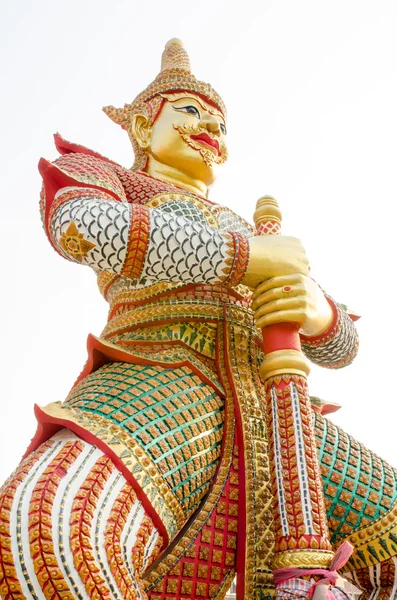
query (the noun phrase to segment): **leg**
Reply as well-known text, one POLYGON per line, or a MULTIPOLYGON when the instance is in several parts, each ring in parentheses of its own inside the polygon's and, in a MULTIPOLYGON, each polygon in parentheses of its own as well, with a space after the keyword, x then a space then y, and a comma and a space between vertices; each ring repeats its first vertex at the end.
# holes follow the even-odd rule
MULTIPOLYGON (((60 572, 57 582, 50 585, 62 591, 62 599, 95 597, 122 598, 145 598, 141 576, 157 555, 161 546, 158 534, 134 496, 134 492, 110 460, 97 449, 68 432, 68 443, 73 449, 58 466, 48 455, 59 441, 57 436, 33 453, 11 478, 3 497, 9 514, 1 518, 6 533, 2 538, 5 569, 0 574, 3 598, 47 598, 48 583, 39 580, 33 565, 27 572, 36 586, 29 597, 29 587, 23 575, 24 566, 19 563, 18 531, 11 537, 9 531, 17 524, 19 495, 32 476, 32 486, 39 478, 47 512, 39 506, 35 526, 41 535, 41 525, 59 513, 58 531, 49 537, 55 556, 54 564, 60 572), (16 583, 20 588, 20 595, 8 595, 8 587, 16 583), (88 448, 95 453, 96 459, 84 457, 88 448), (130 512, 139 504, 139 509, 133 519, 130 512), (100 458, 96 471, 91 471, 100 458), (130 520, 124 521, 126 511, 130 520)), ((62 422, 79 414, 79 424, 98 438, 102 436, 111 450, 115 439, 121 444, 133 441, 142 462, 153 463, 161 474, 163 489, 173 494, 186 519, 193 513, 207 494, 218 465, 223 434, 223 399, 204 383, 187 367, 175 369, 126 363, 109 363, 90 375, 76 387, 62 407, 62 422)), ((228 535, 223 535, 225 515, 220 508, 226 503, 222 497, 218 517, 211 526, 193 522, 192 528, 197 527, 197 537, 203 547, 197 547, 192 578, 189 582, 194 536, 184 548, 181 565, 175 582, 175 569, 159 570, 160 598, 167 597, 171 588, 190 587, 202 597, 202 586, 215 598, 214 588, 221 592, 233 574, 237 523, 238 486, 235 473, 231 491, 228 535), (213 565, 207 566, 206 561, 215 557, 213 565), (205 571, 207 581, 202 580, 205 571)), ((147 478, 143 470, 136 471, 136 460, 131 471, 143 490, 147 478)), ((30 538, 21 548, 30 565, 30 538)), ((156 598, 157 593, 146 580, 147 596, 156 598)), ((29 507, 31 489, 24 491, 24 503, 29 507)), ((133 458, 131 451, 125 459, 130 466, 133 458)), ((165 504, 164 497, 157 494, 156 501, 165 504)), ((53 564, 44 562, 44 568, 53 564)))
POLYGON ((75 598, 88 598, 147 599, 139 580, 143 572, 156 557, 162 544, 160 536, 137 498, 133 489, 105 455, 94 446, 86 443, 67 430, 62 430, 26 459, 2 488, 0 495, 0 594, 1 600, 40 598, 71 600, 75 598))
POLYGON ((397 537, 395 531, 397 527, 397 471, 361 444, 349 436, 327 419, 316 414, 315 426, 328 520, 332 544, 337 545, 344 539, 348 539, 356 548, 342 575, 363 591, 362 600, 383 600, 397 597, 397 537))

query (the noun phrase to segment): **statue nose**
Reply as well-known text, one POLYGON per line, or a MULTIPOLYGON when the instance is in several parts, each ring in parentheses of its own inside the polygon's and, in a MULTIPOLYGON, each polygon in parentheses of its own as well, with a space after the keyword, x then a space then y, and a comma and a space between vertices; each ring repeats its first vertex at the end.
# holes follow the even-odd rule
POLYGON ((214 118, 206 118, 203 123, 209 132, 214 133, 219 133, 220 131, 220 124, 218 120, 214 118))

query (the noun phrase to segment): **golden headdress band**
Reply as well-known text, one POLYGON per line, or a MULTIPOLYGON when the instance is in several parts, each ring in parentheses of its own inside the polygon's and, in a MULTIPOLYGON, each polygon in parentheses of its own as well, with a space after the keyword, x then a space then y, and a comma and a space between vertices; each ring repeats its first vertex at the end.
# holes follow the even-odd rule
POLYGON ((201 95, 217 107, 226 119, 226 109, 223 101, 217 92, 208 84, 197 80, 191 72, 189 57, 180 40, 174 38, 168 41, 162 54, 161 71, 154 81, 129 104, 125 104, 124 108, 116 108, 112 106, 103 107, 104 112, 115 122, 119 124, 128 131, 133 145, 136 159, 133 169, 143 168, 146 157, 135 141, 130 130, 133 115, 139 112, 146 114, 152 119, 154 115, 150 101, 161 94, 179 91, 189 91, 201 95))

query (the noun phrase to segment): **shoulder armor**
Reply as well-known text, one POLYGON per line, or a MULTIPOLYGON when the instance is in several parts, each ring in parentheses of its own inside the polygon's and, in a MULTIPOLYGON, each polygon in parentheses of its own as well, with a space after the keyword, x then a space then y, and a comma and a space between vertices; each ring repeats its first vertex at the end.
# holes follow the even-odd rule
POLYGON ((117 200, 126 199, 122 184, 114 169, 117 164, 85 147, 64 140, 58 133, 54 137, 56 147, 62 155, 52 163, 42 158, 39 163, 39 171, 43 178, 44 185, 47 202, 63 187, 76 186, 96 188, 109 193, 117 200))
POLYGON ((99 187, 115 194, 118 199, 122 198, 132 203, 144 203, 160 193, 168 192, 175 192, 175 187, 141 172, 135 172, 128 169, 84 146, 67 141, 58 134, 54 134, 55 146, 62 156, 53 163, 82 183, 94 187, 99 187), (92 186, 93 179, 97 180, 92 186))
POLYGON ((54 137, 55 146, 61 155, 72 154, 83 154, 92 156, 114 165, 118 164, 112 161, 106 157, 97 152, 82 145, 71 142, 65 139, 57 132, 54 137))
POLYGON ((114 169, 116 164, 86 148, 69 143, 56 134, 55 139, 56 146, 62 155, 53 162, 49 162, 42 157, 39 162, 39 170, 43 180, 43 186, 40 199, 40 210, 44 227, 48 236, 49 230, 49 216, 51 208, 58 192, 64 188, 86 188, 95 189, 119 201, 126 200, 123 186, 114 169))

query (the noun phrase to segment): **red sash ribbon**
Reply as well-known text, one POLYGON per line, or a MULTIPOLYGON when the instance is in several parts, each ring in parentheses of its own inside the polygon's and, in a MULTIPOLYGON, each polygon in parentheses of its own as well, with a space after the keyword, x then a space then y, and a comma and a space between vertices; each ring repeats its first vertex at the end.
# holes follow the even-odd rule
POLYGON ((300 578, 304 576, 319 575, 324 575, 319 581, 315 582, 308 588, 307 593, 308 598, 315 598, 321 595, 315 593, 317 586, 325 585, 329 586, 326 593, 326 600, 336 600, 335 596, 332 591, 332 587, 336 585, 338 574, 337 570, 343 567, 349 559, 354 549, 354 548, 346 539, 337 550, 330 565, 329 569, 315 569, 285 568, 277 569, 273 572, 276 588, 281 586, 285 582, 300 578))

